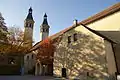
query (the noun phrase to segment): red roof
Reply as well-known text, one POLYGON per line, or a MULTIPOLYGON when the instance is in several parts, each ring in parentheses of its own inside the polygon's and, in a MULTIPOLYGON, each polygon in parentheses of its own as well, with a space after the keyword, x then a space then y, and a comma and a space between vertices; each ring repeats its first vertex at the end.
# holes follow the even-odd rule
MULTIPOLYGON (((115 4, 112 6, 94 15, 78 23, 78 25, 81 25, 81 23, 85 25, 93 22, 103 18, 118 11, 120 11, 120 2, 116 4, 115 4)), ((69 27, 64 29, 64 30, 61 31, 51 36, 49 36, 49 38, 54 39, 66 32, 74 28, 74 25, 73 25, 69 27)), ((39 43, 41 42, 36 43, 33 47, 33 48, 39 46, 39 43)))

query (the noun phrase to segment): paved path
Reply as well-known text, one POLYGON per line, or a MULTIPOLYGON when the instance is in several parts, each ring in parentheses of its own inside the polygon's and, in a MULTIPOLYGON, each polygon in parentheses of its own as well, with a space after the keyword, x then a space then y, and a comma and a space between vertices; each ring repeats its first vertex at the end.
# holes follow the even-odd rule
POLYGON ((57 80, 53 78, 55 77, 47 76, 34 76, 30 75, 27 75, 23 76, 0 76, 0 80, 57 80))

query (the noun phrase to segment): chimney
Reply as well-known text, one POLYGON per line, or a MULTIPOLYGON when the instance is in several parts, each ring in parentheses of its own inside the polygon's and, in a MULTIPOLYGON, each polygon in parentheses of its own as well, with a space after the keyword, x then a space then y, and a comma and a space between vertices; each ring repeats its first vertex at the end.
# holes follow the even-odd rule
POLYGON ((73 25, 76 26, 77 26, 78 22, 76 18, 73 22, 73 25))

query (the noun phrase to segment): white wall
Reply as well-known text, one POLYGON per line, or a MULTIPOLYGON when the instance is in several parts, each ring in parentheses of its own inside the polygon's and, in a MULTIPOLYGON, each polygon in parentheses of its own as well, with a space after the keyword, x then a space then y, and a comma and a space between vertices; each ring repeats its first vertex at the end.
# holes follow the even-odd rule
POLYGON ((35 64, 36 58, 34 54, 33 53, 29 53, 25 55, 24 58, 24 63, 25 73, 29 72, 27 71, 31 69, 35 66, 35 64), (33 57, 32 59, 32 55, 34 55, 33 57), (26 57, 29 56, 29 58, 26 57))

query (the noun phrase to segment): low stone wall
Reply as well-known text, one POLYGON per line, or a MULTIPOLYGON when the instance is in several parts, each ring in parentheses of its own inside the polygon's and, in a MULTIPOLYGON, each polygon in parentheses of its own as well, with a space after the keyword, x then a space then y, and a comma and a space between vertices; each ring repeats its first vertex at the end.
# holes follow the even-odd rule
POLYGON ((20 66, 18 65, 0 65, 0 75, 20 75, 20 66))

